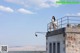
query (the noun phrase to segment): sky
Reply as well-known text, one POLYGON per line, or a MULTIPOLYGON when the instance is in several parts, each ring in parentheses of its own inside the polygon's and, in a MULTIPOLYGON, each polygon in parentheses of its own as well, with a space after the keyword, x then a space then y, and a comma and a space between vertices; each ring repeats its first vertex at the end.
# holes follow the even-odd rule
POLYGON ((46 45, 46 39, 45 35, 47 34, 43 33, 45 34, 41 33, 38 33, 38 37, 35 37, 35 32, 47 32, 47 24, 51 21, 51 17, 53 16, 57 17, 55 18, 58 19, 67 15, 80 15, 80 4, 58 4, 54 3, 58 0, 0 0, 0 44, 4 44, 12 46, 16 46, 31 45, 46 45))

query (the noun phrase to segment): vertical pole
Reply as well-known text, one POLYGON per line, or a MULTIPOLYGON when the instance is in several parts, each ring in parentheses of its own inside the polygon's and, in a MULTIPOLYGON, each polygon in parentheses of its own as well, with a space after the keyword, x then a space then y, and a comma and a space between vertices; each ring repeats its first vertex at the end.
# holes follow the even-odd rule
POLYGON ((62 17, 61 19, 61 29, 62 27, 62 17))
POLYGON ((47 31, 48 31, 52 30, 50 29, 51 25, 49 22, 47 25, 47 31))
POLYGON ((69 17, 67 15, 67 24, 69 24, 69 17))
POLYGON ((58 20, 57 21, 57 29, 59 29, 58 20))
POLYGON ((48 23, 47 25, 47 32, 48 30, 48 23))
POLYGON ((70 27, 69 18, 67 15, 67 27, 70 27))

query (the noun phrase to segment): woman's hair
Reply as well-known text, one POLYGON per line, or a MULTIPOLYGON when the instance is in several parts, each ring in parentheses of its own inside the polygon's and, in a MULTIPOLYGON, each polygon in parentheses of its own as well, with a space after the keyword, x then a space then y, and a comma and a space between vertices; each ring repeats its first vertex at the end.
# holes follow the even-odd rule
POLYGON ((56 20, 54 15, 53 17, 52 15, 52 19, 54 19, 54 22, 56 20))

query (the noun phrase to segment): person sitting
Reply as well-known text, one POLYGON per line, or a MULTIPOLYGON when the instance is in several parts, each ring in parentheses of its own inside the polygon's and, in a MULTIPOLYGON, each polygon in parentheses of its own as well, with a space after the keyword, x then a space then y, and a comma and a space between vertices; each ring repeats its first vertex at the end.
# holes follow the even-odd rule
POLYGON ((57 22, 54 16, 53 15, 50 23, 50 28, 49 26, 50 31, 55 30, 58 28, 57 22))

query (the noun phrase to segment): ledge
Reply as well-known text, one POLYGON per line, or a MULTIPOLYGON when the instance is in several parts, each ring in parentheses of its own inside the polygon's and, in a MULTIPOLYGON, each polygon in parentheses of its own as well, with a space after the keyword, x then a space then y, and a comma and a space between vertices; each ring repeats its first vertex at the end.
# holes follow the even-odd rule
POLYGON ((52 31, 46 33, 46 37, 52 36, 60 34, 66 35, 64 34, 68 33, 75 33, 80 34, 80 27, 64 27, 66 28, 62 28, 52 31))
POLYGON ((60 34, 65 34, 65 28, 62 28, 52 31, 46 33, 46 37, 52 36, 60 34))

